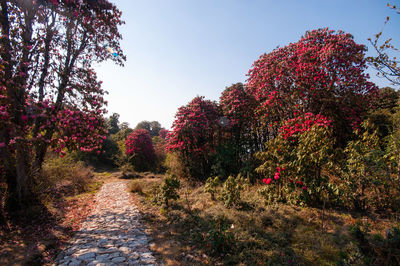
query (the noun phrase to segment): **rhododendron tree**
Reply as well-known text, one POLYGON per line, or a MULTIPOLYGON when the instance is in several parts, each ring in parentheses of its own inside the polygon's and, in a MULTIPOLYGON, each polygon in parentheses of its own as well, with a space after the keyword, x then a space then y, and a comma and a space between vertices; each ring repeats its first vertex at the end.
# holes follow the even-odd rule
POLYGON ((169 132, 169 131, 165 129, 161 129, 159 132, 159 135, 158 136, 163 139, 166 139, 169 132))
POLYGON ((333 195, 338 191, 334 184, 331 184, 327 178, 326 173, 332 165, 334 152, 331 126, 332 122, 321 115, 314 115, 310 113, 286 121, 280 126, 278 136, 266 143, 266 151, 258 153, 257 157, 264 163, 256 169, 258 172, 264 175, 263 181, 266 185, 271 187, 270 192, 275 194, 275 199, 288 200, 294 203, 298 203, 302 202, 316 204, 320 203, 325 194, 329 194, 333 195))
POLYGON ((112 4, 105 0, 51 0, 39 1, 1 1, 0 22, 1 31, 0 88, 0 143, 4 143, 0 149, 1 156, 7 181, 7 207, 12 208, 20 208, 29 202, 31 195, 30 184, 34 183, 43 163, 44 157, 49 147, 62 156, 67 149, 79 149, 85 151, 95 151, 99 149, 106 133, 102 116, 106 111, 104 107, 106 103, 103 97, 105 93, 92 66, 93 62, 99 62, 109 59, 121 65, 125 59, 119 46, 120 35, 117 27, 122 24, 120 11, 112 4), (113 49, 118 56, 108 53, 109 49, 113 49))
POLYGON ((369 75, 365 73, 367 67, 365 57, 366 46, 355 43, 352 35, 340 31, 336 32, 328 29, 318 29, 306 33, 299 41, 277 49, 260 57, 249 71, 249 77, 246 87, 259 103, 257 113, 265 126, 273 136, 277 135, 280 122, 308 112, 316 114, 320 114, 332 119, 334 133, 340 144, 344 144, 346 137, 353 132, 353 129, 359 126, 372 95, 376 92, 376 86, 367 80, 369 75))
POLYGON ((254 116, 254 110, 256 106, 256 102, 253 96, 248 94, 242 83, 237 83, 227 88, 222 92, 219 103, 219 106, 223 115, 220 122, 221 128, 220 137, 217 149, 217 153, 213 168, 214 174, 224 178, 232 174, 237 175, 253 158, 251 154, 261 149, 257 148, 264 146, 265 139, 260 138, 261 134, 257 131, 260 127, 257 126, 258 121, 254 116))
POLYGON ((144 129, 136 129, 126 138, 126 154, 132 157, 132 162, 136 170, 141 171, 150 170, 154 165, 156 159, 155 152, 151 137, 148 131, 144 129))
POLYGON ((205 100, 204 97, 196 97, 187 105, 179 108, 172 126, 172 131, 168 136, 168 144, 167 149, 168 151, 177 153, 182 163, 188 168, 189 172, 192 177, 205 180, 211 167, 211 157, 215 150, 216 142, 216 130, 218 126, 219 118, 219 114, 216 103, 209 100, 205 100))

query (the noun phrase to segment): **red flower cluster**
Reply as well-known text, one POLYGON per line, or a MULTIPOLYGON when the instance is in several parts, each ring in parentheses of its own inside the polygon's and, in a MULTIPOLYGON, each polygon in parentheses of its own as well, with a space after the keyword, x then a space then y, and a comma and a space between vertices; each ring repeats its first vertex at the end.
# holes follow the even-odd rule
POLYGON ((279 132, 283 137, 284 139, 288 139, 288 138, 293 136, 297 136, 297 135, 310 130, 313 126, 317 126, 326 127, 331 126, 331 120, 329 120, 325 117, 321 115, 315 115, 311 113, 306 113, 305 115, 299 116, 292 119, 287 120, 284 124, 279 130, 279 132))

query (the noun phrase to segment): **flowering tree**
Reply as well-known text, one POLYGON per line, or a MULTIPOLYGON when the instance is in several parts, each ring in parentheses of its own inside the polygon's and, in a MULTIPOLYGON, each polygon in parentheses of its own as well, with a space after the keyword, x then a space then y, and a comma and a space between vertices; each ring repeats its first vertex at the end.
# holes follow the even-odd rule
POLYGON ((158 136, 163 139, 166 139, 169 132, 167 129, 162 129, 159 131, 159 135, 158 136))
POLYGON ((154 165, 156 157, 155 156, 155 152, 152 141, 151 137, 148 131, 144 129, 136 129, 126 138, 126 154, 132 156, 132 162, 136 170, 141 171, 148 170, 154 165))
POLYGON ((48 147, 63 155, 66 149, 79 149, 85 151, 99 150, 106 133, 102 115, 107 111, 103 108, 106 103, 103 97, 104 92, 91 63, 110 59, 121 65, 125 59, 119 46, 120 35, 117 27, 122 24, 120 11, 106 0, 72 0, 6 1, 0 2, 1 49, 0 72, 0 151, 8 188, 6 205, 10 208, 22 208, 31 198, 30 185, 41 168, 48 147))
POLYGON ((254 63, 253 67, 249 72, 249 78, 246 86, 259 103, 257 113, 272 135, 277 135, 280 122, 308 112, 323 115, 333 120, 334 132, 340 144, 344 144, 345 137, 352 132, 354 127, 358 127, 370 99, 371 94, 376 92, 376 86, 367 80, 368 76, 365 72, 367 65, 364 57, 366 46, 355 43, 352 36, 341 31, 336 32, 326 29, 319 29, 308 32, 297 42, 275 50, 268 54, 264 54, 254 63))
POLYGON ((215 134, 219 119, 219 114, 216 103, 209 100, 205 100, 204 97, 196 97, 187 105, 179 108, 174 122, 173 121, 172 131, 168 136, 168 143, 167 150, 171 152, 176 152, 179 156, 181 161, 188 169, 193 178, 206 179, 210 168, 211 159, 211 155, 215 150, 216 138, 215 134))
POLYGON ((214 166, 216 174, 221 177, 226 177, 232 174, 237 175, 241 168, 252 158, 251 154, 260 149, 257 147, 264 146, 265 140, 259 137, 263 135, 256 130, 261 128, 257 125, 258 121, 254 116, 254 111, 256 106, 256 102, 253 96, 247 93, 242 83, 238 83, 226 88, 222 93, 219 102, 219 106, 222 112, 224 120, 220 121, 222 134, 221 139, 219 141, 218 152, 214 166))

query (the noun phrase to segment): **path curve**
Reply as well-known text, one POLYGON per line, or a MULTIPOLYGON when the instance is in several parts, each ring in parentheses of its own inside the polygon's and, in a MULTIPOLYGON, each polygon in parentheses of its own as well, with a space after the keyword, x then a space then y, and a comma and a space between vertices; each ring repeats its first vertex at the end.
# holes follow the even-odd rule
POLYGON ((140 214, 138 209, 132 202, 130 193, 127 190, 127 181, 116 181, 104 184, 96 196, 96 208, 83 224, 81 228, 70 242, 70 245, 58 255, 54 265, 67 265, 71 266, 84 265, 159 265, 149 249, 149 242, 151 239, 145 232, 145 227, 139 222, 140 214))

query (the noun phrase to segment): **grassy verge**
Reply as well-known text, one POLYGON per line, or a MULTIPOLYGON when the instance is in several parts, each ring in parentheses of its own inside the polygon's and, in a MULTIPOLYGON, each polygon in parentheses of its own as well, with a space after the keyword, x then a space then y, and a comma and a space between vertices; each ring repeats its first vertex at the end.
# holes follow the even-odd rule
POLYGON ((167 265, 183 264, 187 265, 216 264, 233 265, 369 265, 395 265, 400 263, 400 232, 390 229, 398 225, 395 219, 383 218, 373 214, 367 215, 326 209, 323 214, 321 209, 292 206, 284 204, 265 205, 263 199, 257 192, 259 185, 251 186, 241 191, 241 200, 235 207, 227 208, 219 198, 221 187, 217 188, 216 199, 212 201, 209 193, 205 193, 203 184, 191 184, 182 181, 179 192, 180 198, 166 207, 154 203, 158 186, 163 182, 161 177, 150 178, 144 177, 131 181, 132 192, 136 194, 135 199, 153 233, 155 243, 152 248, 163 257, 167 265))

